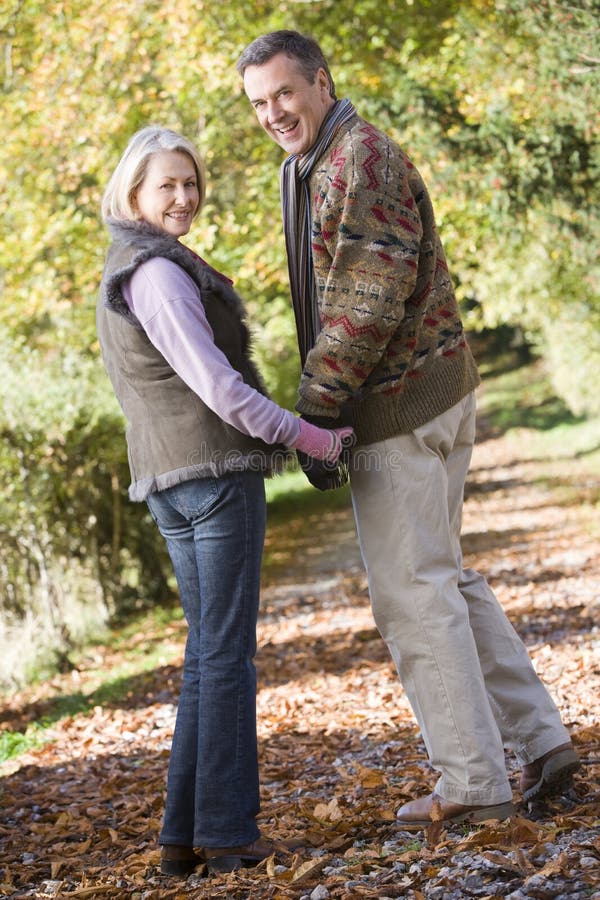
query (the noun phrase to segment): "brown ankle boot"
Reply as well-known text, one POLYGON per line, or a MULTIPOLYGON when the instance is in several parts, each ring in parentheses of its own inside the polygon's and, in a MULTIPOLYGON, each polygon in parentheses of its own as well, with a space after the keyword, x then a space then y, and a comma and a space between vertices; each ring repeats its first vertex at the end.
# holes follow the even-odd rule
POLYGON ((527 800, 549 796, 567 788, 572 782, 572 776, 581 766, 581 761, 572 746, 571 741, 556 747, 534 761, 523 766, 521 776, 520 783, 523 799, 527 800))
POLYGON ((406 803, 397 811, 397 820, 401 826, 408 830, 430 826, 434 820, 441 821, 449 824, 481 822, 490 819, 496 819, 503 820, 513 815, 515 811, 512 802, 508 801, 499 804, 480 806, 459 804, 444 799, 434 793, 406 803))
POLYGON ((161 857, 160 868, 161 874, 166 875, 184 877, 190 875, 203 860, 202 856, 196 853, 194 848, 185 846, 164 844, 161 849, 161 857))
MULTIPOLYGON (((235 871, 241 868, 247 868, 255 866, 264 860, 278 852, 286 853, 291 847, 284 842, 275 844, 260 837, 251 844, 242 846, 225 848, 205 848, 204 853, 208 870, 212 873, 223 873, 235 871)), ((298 842, 291 842, 298 846, 298 842)))

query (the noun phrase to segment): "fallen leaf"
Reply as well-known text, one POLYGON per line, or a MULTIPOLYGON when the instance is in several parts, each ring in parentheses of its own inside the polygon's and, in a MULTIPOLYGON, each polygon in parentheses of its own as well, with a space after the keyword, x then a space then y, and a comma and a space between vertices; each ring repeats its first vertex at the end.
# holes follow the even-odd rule
POLYGON ((321 803, 316 806, 313 811, 313 815, 315 819, 323 821, 338 822, 343 818, 343 813, 339 806, 337 798, 335 796, 329 803, 325 804, 321 803))

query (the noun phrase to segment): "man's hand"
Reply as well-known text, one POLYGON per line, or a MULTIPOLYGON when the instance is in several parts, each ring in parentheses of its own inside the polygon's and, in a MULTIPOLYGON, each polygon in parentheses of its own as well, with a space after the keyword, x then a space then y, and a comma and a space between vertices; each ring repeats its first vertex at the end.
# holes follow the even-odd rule
POLYGON ((311 484, 318 489, 323 491, 340 488, 347 483, 349 475, 349 469, 350 451, 356 440, 353 430, 348 426, 336 429, 321 428, 323 424, 330 424, 333 420, 321 418, 307 422, 303 417, 301 427, 308 425, 315 427, 315 420, 319 423, 316 427, 320 430, 336 436, 337 440, 332 449, 335 462, 318 459, 303 452, 301 448, 297 447, 297 455, 300 466, 311 484))

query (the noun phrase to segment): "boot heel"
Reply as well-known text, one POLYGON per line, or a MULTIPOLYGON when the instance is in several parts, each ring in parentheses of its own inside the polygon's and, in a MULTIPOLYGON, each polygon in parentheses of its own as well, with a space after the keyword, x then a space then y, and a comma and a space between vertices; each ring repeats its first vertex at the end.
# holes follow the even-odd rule
POLYGON ((194 852, 193 848, 174 846, 176 845, 163 845, 160 864, 160 871, 162 875, 180 877, 185 877, 193 873, 199 864, 203 862, 202 858, 194 852))
MULTIPOLYGON (((228 856, 208 857, 206 861, 208 872, 212 874, 218 874, 229 873, 243 868, 242 859, 239 855, 232 855, 228 856)), ((253 863, 256 864, 257 860, 253 863)))

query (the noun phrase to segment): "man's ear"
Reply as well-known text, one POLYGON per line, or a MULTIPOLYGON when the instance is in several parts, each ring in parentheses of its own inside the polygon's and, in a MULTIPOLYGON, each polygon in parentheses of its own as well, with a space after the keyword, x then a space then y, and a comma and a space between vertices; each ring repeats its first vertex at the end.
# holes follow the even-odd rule
POLYGON ((320 87, 324 87, 329 94, 330 88, 329 78, 324 68, 319 68, 317 75, 317 80, 320 87))

